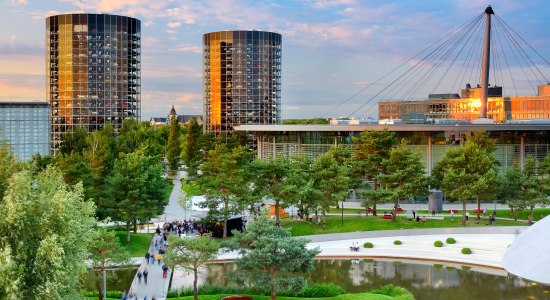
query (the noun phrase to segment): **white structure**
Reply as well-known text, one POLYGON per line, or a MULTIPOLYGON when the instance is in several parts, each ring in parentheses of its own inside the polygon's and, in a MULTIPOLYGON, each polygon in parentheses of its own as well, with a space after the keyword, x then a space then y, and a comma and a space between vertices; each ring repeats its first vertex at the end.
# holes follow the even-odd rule
POLYGON ((507 271, 517 276, 530 280, 545 284, 550 284, 550 273, 548 269, 550 265, 550 240, 547 235, 550 229, 550 217, 547 216, 530 227, 518 236, 515 240, 509 247, 502 260, 502 264, 507 271))

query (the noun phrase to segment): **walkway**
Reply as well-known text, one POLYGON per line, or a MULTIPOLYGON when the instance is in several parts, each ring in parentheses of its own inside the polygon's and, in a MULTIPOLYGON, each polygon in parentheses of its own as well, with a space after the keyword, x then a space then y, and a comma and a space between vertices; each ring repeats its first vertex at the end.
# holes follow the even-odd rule
MULTIPOLYGON (((171 276, 171 270, 168 270, 166 278, 163 278, 162 273, 162 267, 164 264, 161 259, 160 265, 157 260, 148 262, 142 257, 139 269, 143 273, 146 269, 148 273, 147 285, 143 276, 139 281, 136 273, 130 289, 133 294, 137 296, 137 300, 144 299, 145 295, 148 300, 151 300, 153 296, 157 300, 165 300, 168 289, 170 276, 171 276)), ((162 236, 155 234, 151 243, 149 250, 155 255, 158 253, 158 248, 155 244, 155 240, 157 245, 161 244, 163 240, 162 236)))
MULTIPOLYGON (((501 261, 507 248, 526 227, 519 226, 515 227, 459 228, 441 228, 360 232, 345 233, 305 236, 310 241, 308 248, 320 247, 321 252, 316 258, 386 258, 407 259, 452 262, 473 265, 485 266, 503 269, 501 261), (358 252, 352 252, 349 248, 353 242, 358 242, 361 247, 358 252), (434 247, 433 243, 437 240, 444 241, 444 246, 440 248, 434 247), (466 247, 471 249, 473 253, 469 255, 462 254, 461 249, 466 247), (369 250, 361 246, 366 242, 372 242, 374 247, 369 250), (446 244, 445 240, 449 237, 455 238, 457 244, 446 244), (393 245, 394 240, 400 240, 403 245, 393 245)), ((232 252, 219 255, 218 260, 231 260, 237 258, 237 253, 232 252)))

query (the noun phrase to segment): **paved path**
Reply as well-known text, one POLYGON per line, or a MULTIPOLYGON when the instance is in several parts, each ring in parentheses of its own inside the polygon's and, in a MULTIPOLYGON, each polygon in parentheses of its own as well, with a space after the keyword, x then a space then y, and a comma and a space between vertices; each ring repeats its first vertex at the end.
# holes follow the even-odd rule
MULTIPOLYGON (((526 229, 526 226, 510 227, 496 227, 470 228, 440 228, 359 232, 318 235, 303 237, 311 240, 307 248, 319 247, 321 252, 316 258, 388 258, 426 260, 462 263, 503 269, 501 261, 506 250, 520 232, 526 229), (449 236, 456 239, 457 243, 452 245, 446 244, 440 248, 436 248, 433 244, 436 239, 444 242, 449 236), (361 246, 359 252, 352 252, 349 248, 353 242, 358 242, 361 246), (470 255, 461 254, 461 248, 469 248, 474 252, 470 255), (374 248, 368 249, 361 247, 366 242, 374 243, 374 248), (403 245, 393 245, 394 240, 401 240, 403 245)), ((223 253, 218 256, 218 260, 231 260, 238 257, 236 252, 223 253)))
MULTIPOLYGON (((160 264, 155 259, 155 263, 147 262, 142 257, 139 269, 142 273, 146 269, 148 272, 148 279, 146 285, 143 276, 140 281, 136 274, 132 283, 130 290, 133 294, 137 296, 137 300, 144 299, 145 295, 149 300, 151 300, 153 296, 157 300, 165 300, 168 289, 171 270, 168 271, 166 278, 163 278, 162 273, 162 266, 163 264, 162 259, 160 264)), ((157 244, 163 240, 162 236, 155 234, 149 249, 156 255, 158 251, 158 247, 155 247, 155 239, 157 244)))

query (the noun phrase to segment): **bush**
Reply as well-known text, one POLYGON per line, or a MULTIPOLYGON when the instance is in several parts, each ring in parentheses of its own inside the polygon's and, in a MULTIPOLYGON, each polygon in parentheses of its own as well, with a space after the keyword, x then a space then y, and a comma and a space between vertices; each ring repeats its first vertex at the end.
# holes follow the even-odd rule
POLYGON ((468 271, 472 268, 469 266, 461 266, 461 269, 465 271, 468 271))
POLYGON ((443 265, 439 264, 434 264, 434 269, 439 270, 443 268, 443 265))
POLYGON ((297 294, 293 294, 298 297, 307 298, 334 297, 346 293, 345 289, 339 286, 332 283, 327 284, 314 284, 306 286, 304 289, 297 294))
POLYGON ((469 248, 463 248, 461 251, 461 253, 467 255, 472 254, 472 250, 469 248))
POLYGON ((396 240, 392 243, 394 243, 394 245, 402 245, 402 242, 400 240, 396 240))
POLYGON ((227 297, 223 297, 222 300, 252 300, 252 298, 248 296, 225 296, 227 297))
POLYGON ((446 239, 446 243, 449 244, 455 244, 456 242, 456 240, 454 238, 450 237, 446 239))
POLYGON ((443 242, 439 240, 437 240, 434 242, 434 246, 437 247, 443 247, 443 242))
POLYGON ((390 284, 387 285, 382 287, 381 288, 370 291, 370 293, 384 295, 392 297, 395 299, 404 300, 414 300, 414 297, 411 292, 404 288, 390 284))
POLYGON ((373 248, 374 246, 371 242, 367 242, 363 244, 364 248, 373 248))

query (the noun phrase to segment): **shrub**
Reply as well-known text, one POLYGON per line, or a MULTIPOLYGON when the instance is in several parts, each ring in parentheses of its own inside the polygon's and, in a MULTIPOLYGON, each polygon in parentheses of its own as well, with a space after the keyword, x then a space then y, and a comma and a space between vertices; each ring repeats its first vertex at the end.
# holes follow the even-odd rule
POLYGON ((396 240, 392 243, 394 243, 394 245, 402 245, 402 242, 400 240, 396 240))
POLYGON ((439 240, 437 240, 434 242, 434 246, 437 247, 443 247, 443 242, 439 240))
POLYGON ((439 270, 443 268, 443 265, 439 264, 434 264, 434 269, 439 270))
POLYGON ((471 267, 469 266, 461 266, 461 269, 465 271, 467 271, 471 269, 471 267))
POLYGON ((461 253, 467 255, 472 254, 472 250, 469 248, 463 248, 461 251, 461 253))
POLYGON ((252 300, 252 298, 248 296, 225 296, 227 297, 223 297, 222 300, 252 300))
POLYGON ((446 270, 451 271, 451 270, 455 270, 456 268, 452 266, 446 266, 446 270))
POLYGON ((392 297, 395 299, 404 300, 414 300, 414 297, 411 292, 404 288, 390 284, 387 285, 382 287, 381 288, 370 291, 370 293, 384 295, 392 297))
POLYGON ((374 246, 371 242, 367 242, 363 244, 364 248, 373 248, 374 246))
POLYGON ((446 243, 449 244, 455 244, 456 242, 456 240, 454 238, 450 237, 446 239, 446 243))
POLYGON ((296 295, 297 297, 308 298, 333 297, 346 293, 346 290, 339 286, 332 283, 327 284, 312 284, 307 286, 301 291, 296 295))

